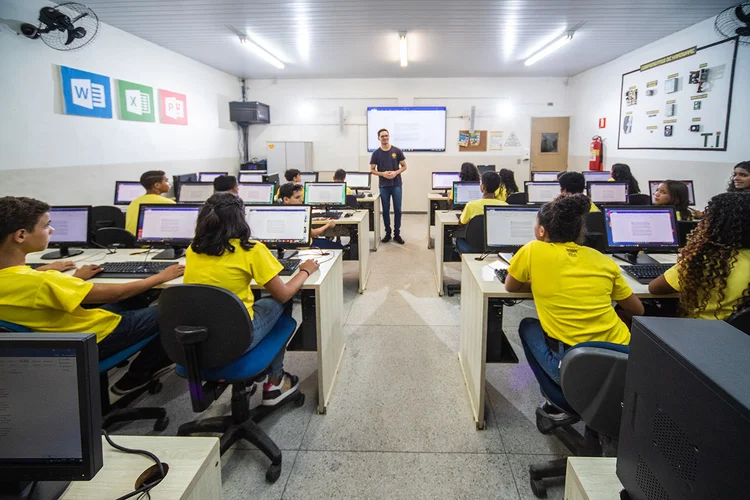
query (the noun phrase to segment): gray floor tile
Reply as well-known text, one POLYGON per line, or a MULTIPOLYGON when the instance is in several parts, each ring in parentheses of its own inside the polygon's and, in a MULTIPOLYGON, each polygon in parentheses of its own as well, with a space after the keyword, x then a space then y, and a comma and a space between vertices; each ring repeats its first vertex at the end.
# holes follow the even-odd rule
MULTIPOLYGON (((541 463, 563 457, 556 455, 508 455, 508 459, 522 500, 537 500, 530 487, 529 476, 529 465, 541 463)), ((547 498, 550 500, 562 500, 564 497, 564 478, 559 478, 545 481, 547 488, 547 498)))
POLYGON ((227 451, 222 458, 222 478, 223 500, 238 500, 255 499, 274 500, 281 499, 297 455, 297 451, 282 451, 282 469, 281 476, 276 483, 266 482, 265 475, 267 469, 271 462, 262 452, 255 450, 232 449, 227 451))
POLYGON ((382 453, 320 452, 308 452, 300 451, 283 497, 290 500, 295 499, 395 499, 518 499, 518 493, 506 455, 382 453))

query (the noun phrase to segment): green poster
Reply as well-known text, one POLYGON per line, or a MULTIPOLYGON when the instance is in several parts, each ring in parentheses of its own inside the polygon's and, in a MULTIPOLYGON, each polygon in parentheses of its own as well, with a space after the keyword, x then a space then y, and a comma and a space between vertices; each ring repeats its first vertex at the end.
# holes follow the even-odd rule
POLYGON ((155 122, 154 97, 153 89, 154 88, 122 80, 118 80, 119 97, 120 107, 120 118, 126 120, 148 122, 155 122))

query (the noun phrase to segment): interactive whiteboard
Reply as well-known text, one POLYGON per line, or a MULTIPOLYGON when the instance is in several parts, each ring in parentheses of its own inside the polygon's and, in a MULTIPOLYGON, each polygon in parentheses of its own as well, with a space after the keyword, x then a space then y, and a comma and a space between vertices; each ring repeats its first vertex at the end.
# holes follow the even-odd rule
POLYGON ((419 151, 442 152, 446 149, 446 122, 447 112, 445 107, 368 107, 367 113, 368 121, 367 131, 368 143, 368 151, 372 152, 381 146, 378 137, 378 130, 385 128, 389 131, 391 144, 405 151, 419 151))

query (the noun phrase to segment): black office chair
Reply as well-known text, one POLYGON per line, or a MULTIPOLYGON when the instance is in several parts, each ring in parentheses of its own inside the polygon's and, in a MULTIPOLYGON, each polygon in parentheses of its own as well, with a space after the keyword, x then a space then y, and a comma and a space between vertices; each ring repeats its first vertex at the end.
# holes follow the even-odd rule
POLYGON ((728 323, 732 326, 745 333, 750 335, 750 308, 746 308, 731 315, 726 321, 728 323))
POLYGON ((519 192, 508 195, 506 202, 510 205, 526 205, 528 200, 526 192, 519 192))
POLYGON ((97 245, 109 248, 136 248, 136 238, 129 232, 123 228, 111 227, 97 229, 93 240, 97 245))
MULTIPOLYGON (((563 358, 561 368, 561 386, 557 385, 544 371, 533 356, 526 352, 527 360, 539 383, 542 394, 555 407, 571 415, 570 419, 560 422, 553 419, 539 407, 536 412, 537 429, 544 434, 554 433, 575 456, 615 456, 620 425, 628 356, 628 346, 601 342, 585 342, 572 347, 563 358), (580 420, 586 424, 583 435, 572 426, 580 420)), ((541 464, 532 464, 529 468, 531 490, 539 498, 546 498, 546 479, 565 477, 568 459, 564 458, 549 461, 541 464)))
POLYGON ((93 206, 90 211, 90 221, 92 232, 94 233, 101 228, 108 228, 112 227, 125 229, 125 215, 119 208, 112 206, 93 206))
POLYGON ((603 212, 589 212, 586 217, 585 235, 584 246, 592 248, 604 253, 606 240, 604 215, 603 212))
POLYGON ((356 195, 352 194, 353 195, 346 195, 345 198, 345 204, 346 204, 348 208, 356 210, 358 207, 358 203, 356 195))
POLYGON ((678 229, 679 247, 682 248, 687 244, 687 241, 690 234, 697 226, 699 221, 677 221, 678 229))
MULTIPOLYGON (((485 245, 485 217, 483 214, 474 216, 465 227, 462 237, 466 240, 467 244, 480 253, 484 251, 485 245)), ((446 287, 446 294, 450 297, 461 291, 461 284, 448 284, 446 287)))
POLYGON ((639 205, 637 206, 646 205, 651 205, 652 201, 650 196, 646 194, 637 194, 629 194, 629 205, 639 205))
POLYGON ((237 440, 244 439, 258 447, 272 462, 266 473, 266 479, 271 482, 277 481, 281 474, 282 454, 278 447, 256 423, 288 402, 294 402, 300 407, 304 402, 304 395, 299 391, 276 406, 261 406, 250 410, 249 399, 257 389, 255 383, 263 380, 272 361, 286 346, 296 330, 296 322, 289 316, 283 315, 268 335, 252 351, 247 351, 253 337, 252 323, 246 307, 236 295, 222 288, 205 285, 176 285, 163 290, 159 300, 161 340, 167 355, 178 364, 177 373, 187 378, 194 412, 204 412, 230 384, 232 386, 231 416, 207 418, 183 424, 178 428, 178 435, 184 436, 199 433, 220 433, 220 451, 223 455, 237 440))

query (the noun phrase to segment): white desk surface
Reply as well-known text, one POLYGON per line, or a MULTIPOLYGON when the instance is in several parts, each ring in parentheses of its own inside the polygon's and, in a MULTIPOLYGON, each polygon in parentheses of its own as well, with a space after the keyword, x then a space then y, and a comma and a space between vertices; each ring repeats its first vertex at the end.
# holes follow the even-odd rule
POLYGON ((427 195, 428 200, 435 201, 445 201, 449 200, 449 197, 444 195, 432 192, 428 192, 427 195))
POLYGON ((332 219, 317 217, 313 214, 312 224, 317 225, 321 225, 331 221, 338 225, 355 225, 369 216, 368 210, 341 210, 342 214, 339 219, 332 219), (346 217, 347 214, 352 214, 348 217, 346 217))
POLYGON ((443 263, 443 259, 444 247, 446 243, 444 240, 444 230, 445 226, 459 226, 459 220, 456 214, 460 215, 461 211, 451 210, 447 211, 441 210, 435 212, 435 244, 434 244, 436 263, 435 273, 437 292, 439 296, 443 296, 443 278, 444 274, 443 263))
POLYGON ((357 202, 364 203, 373 203, 378 200, 380 196, 379 192, 371 192, 372 196, 366 196, 361 198, 357 198, 357 202))
POLYGON ((620 500, 620 492, 623 488, 616 474, 616 458, 592 457, 569 457, 566 473, 565 490, 565 500, 620 500))

